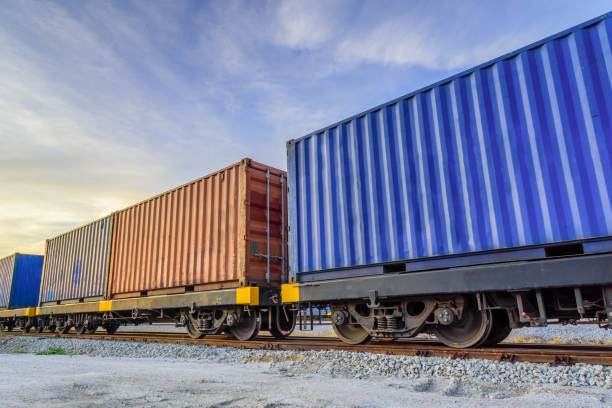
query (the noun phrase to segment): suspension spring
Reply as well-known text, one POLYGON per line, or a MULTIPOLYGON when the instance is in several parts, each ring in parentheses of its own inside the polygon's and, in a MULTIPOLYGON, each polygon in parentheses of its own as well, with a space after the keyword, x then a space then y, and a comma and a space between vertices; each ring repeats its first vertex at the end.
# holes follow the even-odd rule
POLYGON ((386 315, 387 324, 387 328, 395 330, 398 330, 402 328, 402 322, 401 317, 397 316, 392 316, 388 315, 387 317, 386 315))
POLYGON ((383 330, 387 329, 387 320, 385 316, 377 316, 376 318, 377 330, 383 330))
POLYGON ((212 323, 211 319, 200 319, 199 324, 201 329, 206 330, 211 328, 212 327, 212 323))

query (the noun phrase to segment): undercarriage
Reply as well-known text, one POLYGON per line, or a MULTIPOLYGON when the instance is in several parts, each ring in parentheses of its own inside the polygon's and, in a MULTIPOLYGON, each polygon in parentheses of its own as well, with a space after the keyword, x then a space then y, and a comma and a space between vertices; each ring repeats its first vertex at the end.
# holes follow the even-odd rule
POLYGON ((212 308, 170 309, 155 309, 151 310, 135 309, 128 311, 117 311, 101 313, 81 313, 42 315, 34 317, 21 317, 1 318, 0 327, 5 331, 11 331, 15 329, 27 332, 33 329, 38 333, 45 331, 67 334, 73 329, 79 334, 93 334, 100 328, 105 329, 108 334, 113 334, 122 325, 139 325, 157 323, 172 323, 177 327, 185 327, 190 337, 195 338, 202 338, 207 335, 214 335, 228 332, 238 339, 245 341, 250 340, 257 336, 260 330, 269 331, 274 338, 282 339, 291 334, 295 327, 295 313, 285 306, 278 305, 274 306, 260 307, 241 306, 212 308))
MULTIPOLYGON (((611 320, 606 310, 612 302, 612 288, 585 287, 581 288, 567 288, 543 289, 509 292, 495 292, 379 299, 375 291, 371 291, 369 299, 350 302, 335 302, 330 304, 332 327, 340 339, 349 344, 361 344, 373 337, 387 339, 410 338, 422 333, 432 334, 445 345, 460 348, 494 345, 504 340, 513 329, 527 326, 542 327, 550 323, 572 324, 581 319, 590 319, 603 328, 609 328, 611 320)), ((328 305, 315 305, 321 307, 328 305)))

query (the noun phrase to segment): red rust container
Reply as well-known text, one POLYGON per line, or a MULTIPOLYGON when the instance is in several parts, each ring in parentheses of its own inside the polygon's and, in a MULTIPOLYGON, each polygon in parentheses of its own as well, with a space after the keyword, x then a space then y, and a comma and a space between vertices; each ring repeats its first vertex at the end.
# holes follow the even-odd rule
POLYGON ((287 281, 286 254, 286 172, 244 158, 241 162, 115 213, 114 236, 109 285, 109 298, 119 298, 247 286, 278 286, 287 281))

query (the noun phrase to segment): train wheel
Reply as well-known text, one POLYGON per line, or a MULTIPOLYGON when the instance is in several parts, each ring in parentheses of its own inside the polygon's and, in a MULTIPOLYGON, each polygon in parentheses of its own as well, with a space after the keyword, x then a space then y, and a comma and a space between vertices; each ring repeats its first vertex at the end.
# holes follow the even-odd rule
POLYGON ((504 310, 493 310, 493 325, 490 333, 488 337, 482 344, 484 346, 493 346, 498 344, 508 337, 512 329, 510 328, 509 324, 508 313, 504 310))
POLYGON ((200 332, 193 324, 191 321, 188 321, 186 327, 188 334, 191 338, 198 339, 205 337, 205 333, 200 332))
POLYGON ((108 321, 104 324, 103 328, 104 327, 107 333, 107 334, 111 335, 115 333, 120 326, 120 324, 114 321, 108 321))
POLYGON ((490 309, 479 311, 474 300, 464 306, 462 320, 455 319, 451 324, 447 325, 437 324, 433 330, 437 338, 444 344, 450 347, 457 348, 467 348, 480 345, 487 339, 491 331, 493 321, 490 309))
POLYGON ((269 323, 270 328, 269 329, 270 333, 276 338, 281 340, 286 338, 294 331, 295 327, 295 314, 289 310, 286 314, 283 306, 273 311, 272 318, 273 321, 269 323))
POLYGON ((258 312, 252 311, 249 313, 243 312, 238 323, 234 325, 229 328, 231 334, 237 339, 243 341, 247 341, 251 340, 256 337, 261 327, 261 318, 258 312))
POLYGON ((51 332, 55 332, 57 327, 55 324, 51 324, 53 325, 49 325, 48 330, 51 332))
POLYGON ((85 323, 84 322, 80 322, 75 325, 75 329, 78 335, 84 335, 86 332, 87 327, 85 323))
POLYGON ((94 324, 95 320, 88 319, 83 322, 83 334, 94 334, 97 330, 98 326, 99 325, 95 323, 94 324))
POLYGON ((365 343, 365 342, 369 341, 371 337, 368 333, 364 328, 357 324, 349 324, 337 325, 333 318, 332 320, 332 327, 335 333, 339 339, 348 344, 356 345, 365 343))
POLYGON ((39 324, 35 326, 35 332, 38 334, 42 333, 44 329, 44 326, 41 324, 39 324))
POLYGON ((56 331, 61 334, 65 334, 69 333, 69 332, 72 327, 73 326, 64 323, 62 326, 57 326, 56 331))

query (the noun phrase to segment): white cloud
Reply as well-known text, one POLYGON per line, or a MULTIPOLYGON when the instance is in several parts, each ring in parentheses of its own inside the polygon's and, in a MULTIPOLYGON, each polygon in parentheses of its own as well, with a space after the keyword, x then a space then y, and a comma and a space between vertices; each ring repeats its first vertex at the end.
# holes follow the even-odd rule
POLYGON ((336 1, 309 1, 291 0, 281 2, 277 10, 278 24, 275 40, 278 44, 298 49, 314 49, 329 41, 336 30, 342 27, 345 22, 347 1, 340 0, 336 1))
MULTIPOLYGON (((362 63, 379 64, 385 66, 422 67, 434 70, 455 70, 475 65, 520 47, 535 39, 551 25, 545 21, 538 26, 530 26, 516 31, 516 20, 505 6, 498 6, 495 12, 500 13, 509 12, 507 21, 498 22, 490 18, 492 10, 484 8, 480 4, 464 3, 457 7, 441 8, 432 13, 431 3, 415 2, 413 7, 399 10, 389 9, 384 17, 367 24, 362 24, 358 30, 354 30, 339 41, 335 54, 335 60, 346 69, 351 69, 362 63)), ((367 16, 372 10, 365 10, 363 17, 367 16)))
POLYGON ((194 178, 229 163, 221 153, 234 147, 229 125, 211 110, 169 66, 147 39, 145 29, 133 29, 132 22, 114 9, 95 9, 91 18, 112 22, 108 27, 123 42, 119 48, 108 37, 101 37, 99 24, 70 16, 65 10, 50 3, 39 9, 24 2, 25 9, 12 15, 25 29, 0 26, 0 90, 0 190, 0 256, 17 251, 42 253, 45 239, 183 182, 186 176, 194 178), (156 86, 167 87, 179 103, 165 101, 143 84, 142 71, 133 66, 134 61, 121 53, 140 53, 141 60, 156 86), (192 175, 183 161, 194 163, 196 170, 192 175))

